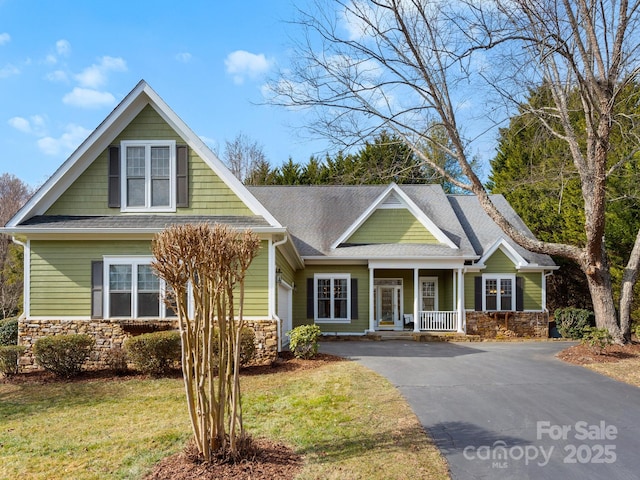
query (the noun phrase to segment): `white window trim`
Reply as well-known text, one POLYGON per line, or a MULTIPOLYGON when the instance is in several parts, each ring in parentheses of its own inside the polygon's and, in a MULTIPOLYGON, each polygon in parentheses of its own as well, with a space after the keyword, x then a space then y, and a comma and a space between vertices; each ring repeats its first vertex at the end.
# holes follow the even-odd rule
POLYGON ((176 212, 176 140, 149 140, 141 141, 128 140, 120 142, 120 150, 121 212, 176 212), (169 205, 152 207, 151 204, 151 165, 150 148, 153 146, 165 146, 169 147, 170 157, 169 200, 169 205), (127 179, 126 156, 127 147, 141 147, 145 147, 145 206, 127 206, 127 179))
MULTIPOLYGON (((166 295, 166 283, 160 278, 159 317, 139 317, 136 315, 137 311, 137 267, 141 265, 150 265, 154 257, 146 256, 129 256, 125 257, 113 256, 105 256, 103 259, 103 291, 104 319, 116 318, 121 319, 139 319, 143 320, 164 319, 177 319, 177 317, 167 317, 164 299, 166 295), (132 272, 131 309, 132 315, 127 317, 112 317, 110 314, 110 293, 109 270, 111 265, 132 265, 132 272)), ((191 309, 191 302, 189 299, 189 310, 191 309)), ((189 298, 191 297, 189 290, 189 298)))
POLYGON ((314 319, 315 323, 338 324, 346 324, 351 323, 351 278, 350 274, 314 274, 314 319), (331 304, 332 318, 318 318, 318 279, 328 279, 332 280, 339 279, 346 279, 347 291, 347 304, 346 308, 347 316, 346 318, 334 318, 333 315, 334 305, 333 290, 332 288, 331 304))
MULTIPOLYGON (((483 311, 516 311, 516 274, 482 274, 482 303, 483 311), (495 280, 499 283, 502 279, 511 280, 512 284, 512 290, 511 309, 507 310, 503 310, 499 308, 496 308, 496 310, 487 310, 486 305, 486 280, 495 280)), ((496 307, 499 307, 501 303, 499 287, 496 300, 496 307)))
POLYGON ((427 276, 425 277, 419 277, 419 286, 420 290, 419 293, 420 311, 424 311, 423 299, 422 290, 422 283, 425 281, 433 281, 435 285, 434 311, 439 311, 439 277, 435 276, 427 276))

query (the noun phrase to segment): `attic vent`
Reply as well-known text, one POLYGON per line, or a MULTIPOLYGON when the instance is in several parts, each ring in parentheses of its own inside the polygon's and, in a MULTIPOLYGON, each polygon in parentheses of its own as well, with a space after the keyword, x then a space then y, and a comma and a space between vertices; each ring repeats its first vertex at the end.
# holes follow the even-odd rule
POLYGON ((379 208, 404 208, 404 204, 401 200, 395 193, 391 193, 391 194, 387 196, 383 202, 379 205, 379 208))

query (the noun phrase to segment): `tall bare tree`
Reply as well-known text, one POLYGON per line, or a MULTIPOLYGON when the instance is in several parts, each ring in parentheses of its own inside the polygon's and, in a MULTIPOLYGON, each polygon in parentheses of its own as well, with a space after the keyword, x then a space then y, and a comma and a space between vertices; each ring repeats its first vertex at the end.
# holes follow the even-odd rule
POLYGON ((255 178, 255 171, 268 163, 262 146, 257 141, 250 139, 245 133, 240 133, 231 141, 225 140, 224 157, 224 161, 233 174, 243 183, 251 184, 255 178))
POLYGON ((457 187, 474 193, 491 218, 516 242, 532 251, 566 257, 578 263, 587 278, 598 326, 607 328, 619 343, 629 336, 629 308, 640 261, 640 232, 627 260, 620 299, 620 317, 617 316, 604 236, 606 180, 626 162, 608 163, 612 129, 636 120, 617 115, 620 90, 637 78, 639 61, 638 1, 618 0, 317 0, 312 10, 300 11, 294 25, 300 27, 305 37, 295 48, 291 67, 272 83, 272 103, 307 108, 315 113, 310 129, 339 143, 353 144, 384 127, 404 139, 421 159, 457 187), (580 177, 585 216, 584 228, 586 240, 583 245, 545 242, 529 239, 498 212, 471 163, 472 151, 483 131, 504 121, 519 108, 527 109, 526 96, 531 86, 549 85, 553 106, 530 111, 538 122, 567 144, 580 177), (418 146, 426 143, 457 161, 466 180, 453 178, 418 146), (577 91, 585 121, 578 131, 570 120, 572 115, 570 98, 577 91), (446 142, 435 134, 446 131, 446 142))
MULTIPOLYGON (((0 318, 12 315, 19 310, 23 287, 22 280, 22 253, 17 250, 21 247, 12 244, 10 237, 0 234, 0 318)), ((9 219, 21 208, 33 192, 29 186, 13 175, 5 173, 0 176, 0 225, 4 226, 9 219)))

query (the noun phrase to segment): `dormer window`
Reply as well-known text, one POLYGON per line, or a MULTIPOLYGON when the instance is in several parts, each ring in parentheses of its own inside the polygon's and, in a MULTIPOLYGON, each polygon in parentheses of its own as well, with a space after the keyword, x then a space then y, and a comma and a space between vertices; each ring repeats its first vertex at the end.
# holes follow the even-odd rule
POLYGON ((121 195, 122 211, 175 211, 176 207, 176 162, 175 155, 176 147, 174 141, 122 141, 120 150, 121 158, 121 195))

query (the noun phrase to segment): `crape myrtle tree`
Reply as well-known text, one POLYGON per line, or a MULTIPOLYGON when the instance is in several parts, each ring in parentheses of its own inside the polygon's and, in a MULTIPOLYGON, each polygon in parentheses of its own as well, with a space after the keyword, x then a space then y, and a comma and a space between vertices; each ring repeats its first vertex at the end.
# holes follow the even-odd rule
POLYGON ((619 344, 629 338, 630 320, 629 310, 640 259, 640 230, 627 256, 621 283, 618 318, 605 239, 605 203, 610 177, 628 164, 625 158, 614 164, 609 161, 614 126, 636 122, 635 116, 622 118, 616 109, 623 88, 637 79, 639 60, 638 1, 597 0, 318 0, 306 11, 300 11, 292 26, 300 28, 302 40, 295 46, 291 65, 271 82, 272 102, 310 112, 309 129, 338 143, 354 144, 385 128, 402 138, 422 161, 435 169, 455 187, 474 193, 489 216, 515 241, 531 251, 560 256, 574 261, 586 276, 598 327, 606 328, 619 344), (531 239, 508 222, 494 205, 470 159, 483 134, 492 134, 491 128, 505 121, 520 108, 528 113, 553 136, 566 144, 577 174, 584 208, 584 244, 531 239), (453 178, 420 147, 426 143, 456 160, 464 179, 453 178), (537 109, 526 103, 527 93, 543 84, 549 88, 550 105, 537 109), (584 119, 579 129, 571 120, 576 108, 584 119), (446 132, 444 141, 435 133, 446 132), (577 94, 578 102, 569 101, 577 94))
POLYGON ((240 382, 240 337, 243 326, 244 282, 247 271, 260 246, 259 238, 249 231, 238 232, 219 224, 213 225, 191 225, 171 226, 155 236, 152 246, 154 258, 152 265, 158 276, 165 281, 169 292, 167 301, 177 313, 182 344, 182 368, 189 414, 197 448, 204 461, 210 463, 215 457, 237 461, 250 441, 243 428, 240 382), (193 306, 191 315, 188 307, 189 285, 192 293, 193 306), (213 352, 217 352, 217 363, 213 352))

